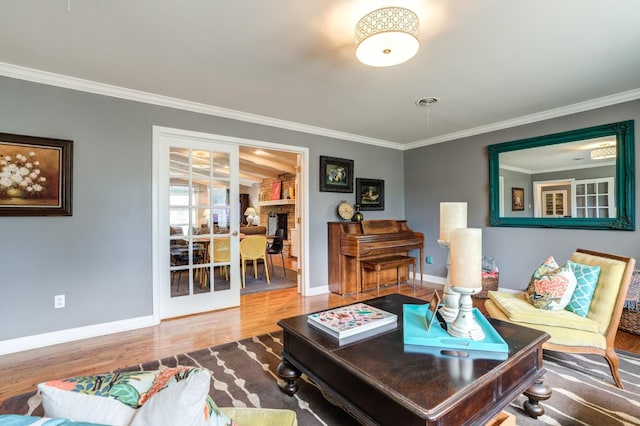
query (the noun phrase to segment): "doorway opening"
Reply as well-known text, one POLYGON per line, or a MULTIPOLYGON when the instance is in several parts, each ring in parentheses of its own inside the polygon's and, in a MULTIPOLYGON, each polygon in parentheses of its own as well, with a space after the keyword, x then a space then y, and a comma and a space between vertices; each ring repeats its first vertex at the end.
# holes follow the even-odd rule
POLYGON ((241 295, 299 286, 299 255, 298 248, 301 244, 298 225, 301 214, 299 200, 301 176, 301 154, 283 150, 241 145, 239 151, 240 188, 241 210, 245 215, 240 229, 241 237, 244 233, 266 235, 268 240, 267 259, 259 263, 257 273, 250 269, 245 276, 245 286, 241 291, 241 295), (270 283, 266 281, 265 267, 269 268, 270 283))

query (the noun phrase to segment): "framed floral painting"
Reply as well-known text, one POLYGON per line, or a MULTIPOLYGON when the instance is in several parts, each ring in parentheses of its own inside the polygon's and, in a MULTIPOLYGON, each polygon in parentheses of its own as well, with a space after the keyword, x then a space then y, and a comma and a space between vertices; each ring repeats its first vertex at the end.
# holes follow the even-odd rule
POLYGON ((73 142, 69 140, 64 140, 0 133, 0 216, 72 216, 72 174, 73 142))
POLYGON ((524 188, 514 188, 516 187, 512 188, 512 211, 523 211, 524 209, 524 188))

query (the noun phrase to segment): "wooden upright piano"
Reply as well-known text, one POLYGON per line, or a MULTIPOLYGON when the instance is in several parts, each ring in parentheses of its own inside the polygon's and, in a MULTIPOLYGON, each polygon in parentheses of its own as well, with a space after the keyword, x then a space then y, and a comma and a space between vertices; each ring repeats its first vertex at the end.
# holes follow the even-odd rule
MULTIPOLYGON (((362 260, 378 258, 394 254, 409 255, 410 250, 419 249, 420 277, 423 273, 424 261, 424 234, 412 231, 408 226, 406 220, 365 220, 361 222, 328 222, 328 274, 330 291, 339 294, 345 294, 359 292, 360 284, 362 278, 363 290, 376 287, 376 276, 374 272, 368 271, 361 272, 360 264, 362 260)), ((409 266, 397 270, 392 268, 381 272, 380 279, 382 284, 396 283, 396 280, 403 281, 407 280, 409 275, 409 266)))

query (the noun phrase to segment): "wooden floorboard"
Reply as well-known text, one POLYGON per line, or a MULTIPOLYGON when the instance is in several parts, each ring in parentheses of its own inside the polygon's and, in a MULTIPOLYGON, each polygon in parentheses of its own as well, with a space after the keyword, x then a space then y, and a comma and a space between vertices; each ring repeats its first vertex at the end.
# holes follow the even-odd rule
MULTIPOLYGON (((301 298, 293 288, 241 296, 240 307, 164 321, 156 326, 11 354, 0 357, 0 400, 35 389, 37 383, 48 380, 86 374, 93 374, 170 356, 261 334, 278 330, 277 321, 283 318, 355 302, 356 297, 328 294, 301 298)), ((616 341, 617 348, 640 354, 640 337, 628 333, 620 332, 616 341)), ((401 293, 428 300, 433 291, 427 286, 415 288, 403 283, 400 287, 401 293)), ((397 292, 398 288, 394 285, 381 289, 381 295, 397 292)), ((375 297, 375 291, 370 291, 358 297, 360 301, 375 297)))

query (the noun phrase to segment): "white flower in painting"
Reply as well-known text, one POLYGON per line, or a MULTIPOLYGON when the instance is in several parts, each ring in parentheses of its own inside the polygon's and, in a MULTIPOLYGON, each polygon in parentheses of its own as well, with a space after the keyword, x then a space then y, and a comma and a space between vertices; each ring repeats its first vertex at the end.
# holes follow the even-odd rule
POLYGON ((40 162, 34 158, 37 155, 35 151, 29 151, 26 155, 19 152, 12 155, 8 155, 0 156, 0 194, 4 193, 11 188, 24 189, 30 194, 34 195, 45 190, 46 177, 41 175, 40 162))

